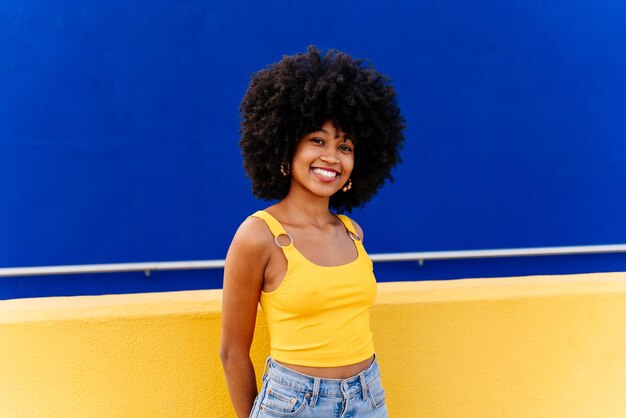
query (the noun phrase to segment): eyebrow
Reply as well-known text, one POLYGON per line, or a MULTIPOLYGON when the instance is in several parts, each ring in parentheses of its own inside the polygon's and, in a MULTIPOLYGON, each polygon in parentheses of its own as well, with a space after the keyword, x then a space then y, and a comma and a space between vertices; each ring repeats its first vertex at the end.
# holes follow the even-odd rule
MULTIPOLYGON (((354 142, 353 140, 344 133, 344 140, 343 142, 349 141, 354 142)), ((323 132, 330 136, 330 132, 323 128, 320 128, 319 131, 323 132)), ((338 138, 339 136, 340 135, 336 135, 335 138, 338 138)))

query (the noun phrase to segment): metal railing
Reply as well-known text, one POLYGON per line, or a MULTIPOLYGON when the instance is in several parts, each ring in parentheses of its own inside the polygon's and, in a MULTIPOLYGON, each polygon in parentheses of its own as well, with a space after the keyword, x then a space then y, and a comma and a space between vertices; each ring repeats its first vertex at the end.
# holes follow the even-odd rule
MULTIPOLYGON (((374 254, 369 255, 373 262, 395 262, 418 261, 421 266, 425 260, 459 259, 534 256, 575 255, 585 254, 618 253, 626 252, 626 244, 616 244, 612 245, 579 246, 531 248, 451 251, 390 253, 374 254)), ((99 273, 109 273, 143 271, 149 277, 151 271, 204 269, 216 269, 223 268, 225 260, 200 260, 196 261, 154 262, 103 264, 79 265, 69 265, 34 267, 0 268, 0 277, 72 274, 99 273)))

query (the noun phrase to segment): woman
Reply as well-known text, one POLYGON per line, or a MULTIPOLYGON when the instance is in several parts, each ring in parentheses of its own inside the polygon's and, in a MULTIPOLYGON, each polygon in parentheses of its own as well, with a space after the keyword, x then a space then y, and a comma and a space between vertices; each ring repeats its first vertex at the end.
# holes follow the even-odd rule
POLYGON ((392 180, 391 169, 400 161, 399 149, 403 141, 404 121, 397 106, 395 93, 386 78, 364 62, 337 51, 330 51, 323 55, 313 46, 306 53, 289 56, 254 75, 241 106, 242 116, 241 145, 245 168, 256 197, 279 202, 247 218, 235 234, 226 258, 223 294, 221 357, 232 402, 239 417, 386 417, 387 413, 369 323, 369 310, 375 299, 376 285, 371 262, 362 245, 363 232, 358 224, 344 215, 335 215, 330 209, 349 212, 372 198, 387 179, 392 180), (266 363, 262 387, 258 394, 253 366, 249 355, 259 301, 266 317, 270 334, 271 354, 266 363))

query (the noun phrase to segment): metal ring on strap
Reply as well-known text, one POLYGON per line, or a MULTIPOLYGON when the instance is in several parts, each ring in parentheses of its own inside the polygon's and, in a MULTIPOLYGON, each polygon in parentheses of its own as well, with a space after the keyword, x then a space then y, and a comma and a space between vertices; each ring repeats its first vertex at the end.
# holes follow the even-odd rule
POLYGON ((353 231, 348 231, 348 234, 350 238, 354 241, 361 241, 360 237, 355 233, 351 232, 353 231))
POLYGON ((275 241, 276 245, 282 248, 288 247, 293 244, 293 239, 289 233, 285 232, 275 237, 275 241), (278 237, 283 235, 287 235, 290 239, 292 241, 288 244, 283 246, 278 241, 278 237))

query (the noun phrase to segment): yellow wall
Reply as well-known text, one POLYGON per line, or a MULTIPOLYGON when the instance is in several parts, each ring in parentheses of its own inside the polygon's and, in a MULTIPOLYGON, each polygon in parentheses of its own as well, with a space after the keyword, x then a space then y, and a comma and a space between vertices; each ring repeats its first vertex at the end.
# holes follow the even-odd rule
MULTIPOLYGON (((391 417, 569 417, 626 417, 626 273, 531 277, 380 284, 378 301, 372 312, 372 325, 391 417)), ((233 417, 218 356, 221 290, 125 295, 28 299, 0 301, 0 417, 233 417)), ((261 319, 252 352, 259 373, 268 350, 267 331, 261 319)))

